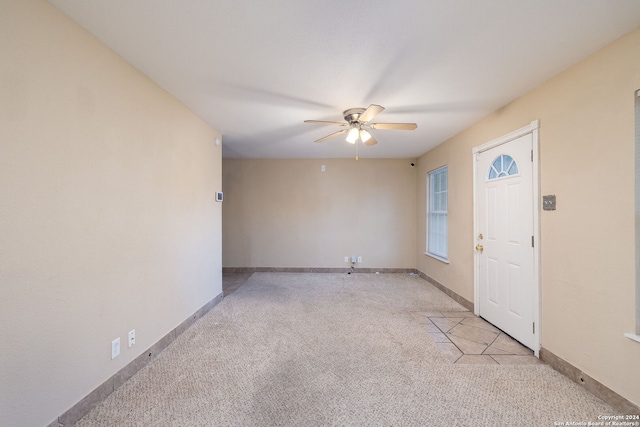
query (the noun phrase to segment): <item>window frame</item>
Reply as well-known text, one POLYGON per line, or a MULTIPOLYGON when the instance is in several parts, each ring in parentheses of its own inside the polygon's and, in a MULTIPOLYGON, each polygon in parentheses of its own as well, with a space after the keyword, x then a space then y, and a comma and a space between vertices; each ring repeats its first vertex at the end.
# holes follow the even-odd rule
POLYGON ((426 217, 426 245, 425 254, 442 262, 449 263, 448 238, 449 238, 448 229, 448 200, 449 186, 448 165, 444 165, 427 173, 426 217), (434 215, 444 215, 444 234, 443 241, 438 242, 444 246, 444 253, 437 248, 430 248, 431 245, 434 219, 434 215), (445 206, 445 210, 432 211, 433 206, 435 205, 434 198, 438 194, 445 194, 446 199, 445 206), (436 176, 444 173, 446 185, 445 191, 436 191, 434 188, 436 176))
POLYGON ((632 340, 640 342, 640 90, 634 91, 635 103, 635 175, 634 179, 635 183, 635 261, 635 289, 636 293, 635 304, 635 331, 632 333, 625 333, 624 335, 632 340))

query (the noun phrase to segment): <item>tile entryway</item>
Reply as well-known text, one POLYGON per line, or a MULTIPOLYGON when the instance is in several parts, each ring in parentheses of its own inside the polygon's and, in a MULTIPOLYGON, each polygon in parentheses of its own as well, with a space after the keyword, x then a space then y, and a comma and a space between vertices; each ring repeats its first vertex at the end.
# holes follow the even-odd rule
POLYGON ((471 311, 457 311, 453 312, 410 312, 415 321, 424 326, 426 335, 434 342, 452 363, 459 364, 489 364, 512 365, 537 364, 543 363, 533 355, 533 351, 525 347, 481 318, 476 316, 471 311))

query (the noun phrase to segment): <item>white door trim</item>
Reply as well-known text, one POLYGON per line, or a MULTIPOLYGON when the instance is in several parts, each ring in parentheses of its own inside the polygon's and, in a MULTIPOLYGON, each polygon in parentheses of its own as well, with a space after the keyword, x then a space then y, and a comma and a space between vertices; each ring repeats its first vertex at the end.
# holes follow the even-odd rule
POLYGON ((477 167, 476 156, 480 153, 511 141, 527 134, 532 134, 533 188, 533 208, 534 258, 533 272, 534 276, 534 307, 533 314, 535 327, 534 340, 534 354, 538 358, 541 339, 541 298, 540 275, 540 228, 539 223, 540 219, 539 204, 540 200, 539 171, 539 120, 534 120, 530 124, 501 137, 495 139, 473 148, 473 191, 474 217, 473 234, 469 250, 474 250, 474 314, 479 315, 479 281, 478 272, 479 260, 478 253, 473 248, 478 233, 477 226, 478 221, 477 202, 477 167))

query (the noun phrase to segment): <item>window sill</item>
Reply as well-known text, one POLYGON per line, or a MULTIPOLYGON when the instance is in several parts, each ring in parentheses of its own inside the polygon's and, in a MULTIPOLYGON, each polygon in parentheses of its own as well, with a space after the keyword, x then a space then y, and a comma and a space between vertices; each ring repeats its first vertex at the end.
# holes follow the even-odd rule
POLYGON ((449 264, 449 260, 432 254, 427 252, 424 252, 424 255, 428 256, 441 262, 447 264, 449 264))
POLYGON ((625 333, 624 336, 630 339, 635 341, 640 342, 640 335, 638 335, 630 333, 625 333))

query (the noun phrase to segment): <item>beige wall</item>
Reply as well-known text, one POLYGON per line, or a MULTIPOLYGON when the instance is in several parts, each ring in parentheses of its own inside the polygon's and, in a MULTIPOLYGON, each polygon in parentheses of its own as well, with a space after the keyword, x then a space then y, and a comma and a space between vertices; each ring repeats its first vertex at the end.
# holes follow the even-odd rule
POLYGON ((473 207, 472 148, 540 119, 540 161, 541 195, 553 194, 557 195, 557 210, 541 212, 542 346, 580 369, 636 404, 640 404, 640 370, 635 369, 640 358, 640 344, 622 336, 626 332, 633 332, 635 315, 634 222, 634 91, 640 88, 640 30, 636 30, 549 81, 428 153, 419 158, 418 197, 418 268, 473 302, 473 207), (425 247, 425 180, 428 171, 444 164, 449 164, 450 190, 450 264, 446 265, 423 255, 425 247))
POLYGON ((342 258, 354 255, 363 257, 362 268, 415 268, 416 180, 416 169, 410 166, 412 159, 268 159, 225 159, 223 161, 223 185, 225 193, 223 211, 223 266, 228 267, 317 267, 332 268, 349 267, 342 258), (327 167, 325 172, 320 172, 323 164, 327 167))
POLYGON ((0 413, 3 425, 45 426, 221 292, 221 204, 213 202, 213 193, 221 188, 221 149, 213 145, 217 132, 44 0, 4 0, 0 6, 0 413), (110 343, 117 337, 121 337, 121 356, 110 360, 110 343), (127 331, 137 329, 137 344, 129 350, 126 345, 127 331))

